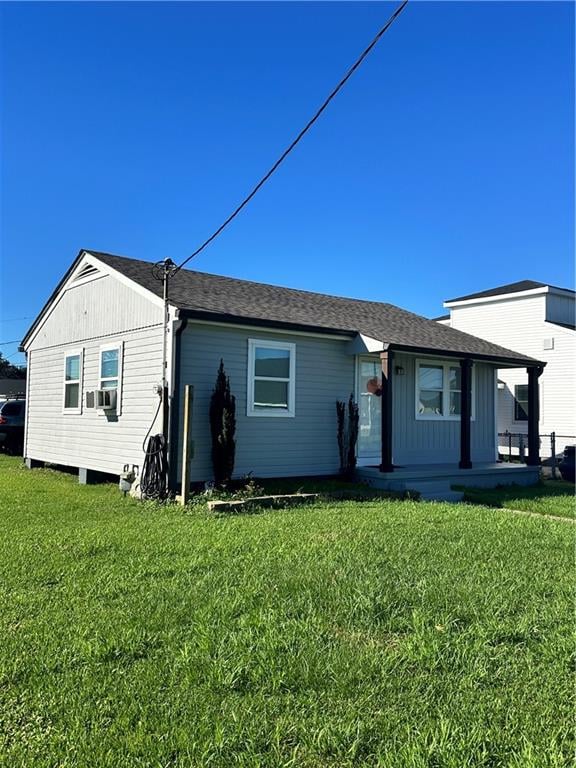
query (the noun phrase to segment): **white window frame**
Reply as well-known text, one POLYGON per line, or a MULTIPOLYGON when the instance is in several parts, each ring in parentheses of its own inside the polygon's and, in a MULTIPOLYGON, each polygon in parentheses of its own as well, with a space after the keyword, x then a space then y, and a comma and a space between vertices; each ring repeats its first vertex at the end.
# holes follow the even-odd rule
POLYGON ((121 415, 122 391, 122 384, 123 360, 124 344, 122 341, 100 346, 98 354, 98 385, 97 389, 102 389, 102 383, 110 380, 117 379, 116 398, 116 406, 115 410, 109 410, 97 409, 99 414, 108 414, 121 415), (115 377, 102 377, 102 353, 110 350, 118 350, 118 375, 115 377))
POLYGON ((295 418, 296 348, 296 344, 287 342, 255 339, 248 339, 247 412, 247 416, 285 418, 295 418), (289 361, 290 371, 290 378, 259 377, 255 376, 255 364, 256 360, 255 353, 256 348, 280 349, 289 351, 290 355, 289 361), (254 408, 255 381, 259 380, 288 382, 288 409, 272 408, 254 408))
POLYGON ((82 413, 83 397, 83 388, 84 352, 83 348, 67 350, 64 353, 63 378, 63 383, 62 412, 66 415, 77 415, 82 413), (67 359, 78 356, 79 358, 79 376, 78 380, 66 382, 66 367, 67 359), (66 407, 66 389, 67 385, 78 383, 78 407, 66 407))
MULTIPOLYGON (((452 361, 431 359, 417 359, 415 365, 415 419, 421 421, 460 421, 460 414, 449 414, 450 392, 449 383, 449 369, 461 367, 458 359, 452 361), (443 387, 442 392, 443 414, 423 414, 419 413, 419 370, 421 366, 426 367, 443 367, 443 387)), ((471 421, 475 421, 476 411, 476 370, 473 365, 471 379, 471 421)))

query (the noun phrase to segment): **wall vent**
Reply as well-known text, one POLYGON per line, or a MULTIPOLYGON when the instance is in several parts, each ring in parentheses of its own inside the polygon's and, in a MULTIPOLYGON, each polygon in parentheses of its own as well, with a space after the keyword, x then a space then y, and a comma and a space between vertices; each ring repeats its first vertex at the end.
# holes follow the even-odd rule
POLYGON ((74 276, 73 282, 77 282, 85 279, 98 276, 100 274, 97 268, 91 264, 85 264, 83 268, 74 276))

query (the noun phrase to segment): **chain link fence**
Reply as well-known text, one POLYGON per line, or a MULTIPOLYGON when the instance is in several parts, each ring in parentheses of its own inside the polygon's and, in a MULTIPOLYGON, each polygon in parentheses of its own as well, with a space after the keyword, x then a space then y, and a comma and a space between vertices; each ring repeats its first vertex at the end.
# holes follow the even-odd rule
MULTIPOLYGON (((524 463, 528 453, 528 439, 526 433, 514 433, 507 431, 498 433, 499 443, 499 453, 500 457, 503 461, 524 463)), ((558 453, 562 454, 562 448, 558 451, 557 446, 562 445, 563 447, 567 443, 576 443, 576 436, 572 435, 563 435, 552 432, 549 434, 540 434, 540 451, 548 456, 544 463, 550 467, 552 478, 557 477, 557 467, 559 459, 558 453)))

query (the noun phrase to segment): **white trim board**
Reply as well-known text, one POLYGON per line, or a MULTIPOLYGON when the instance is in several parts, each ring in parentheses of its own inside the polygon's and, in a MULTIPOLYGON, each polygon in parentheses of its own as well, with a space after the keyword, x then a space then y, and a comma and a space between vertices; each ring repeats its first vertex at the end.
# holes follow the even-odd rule
POLYGON ((270 340, 255 339, 249 338, 248 343, 247 389, 246 414, 249 417, 294 418, 296 414, 296 345, 293 343, 270 340), (261 377, 256 377, 255 370, 256 359, 255 354, 256 348, 279 349, 289 351, 289 378, 261 377), (279 381, 287 383, 288 397, 287 409, 270 407, 257 409, 254 406, 254 399, 255 383, 257 378, 272 381, 279 381))
POLYGON ((505 293, 467 299, 448 301, 443 302, 443 306, 447 308, 458 307, 477 304, 506 301, 528 297, 547 294, 549 293, 574 298, 574 292, 568 289, 557 288, 550 286, 545 286, 537 288, 522 291, 505 293))
MULTIPOLYGON (((188 317, 187 330, 196 325, 204 325, 250 331, 254 333, 260 333, 295 336, 301 336, 349 342, 353 340, 349 334, 345 335, 317 332, 292 330, 261 325, 260 323, 256 324, 217 321, 197 319, 193 317, 188 317)), ((181 313, 177 312, 177 317, 183 320, 185 316, 181 313)))

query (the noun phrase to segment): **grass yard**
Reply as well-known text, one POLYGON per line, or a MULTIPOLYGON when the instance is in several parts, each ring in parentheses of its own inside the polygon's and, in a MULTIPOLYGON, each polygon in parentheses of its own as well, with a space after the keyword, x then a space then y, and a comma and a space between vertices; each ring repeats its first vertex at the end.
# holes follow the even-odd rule
POLYGON ((534 486, 510 486, 491 489, 463 489, 466 500, 478 504, 484 504, 494 507, 500 507, 548 515, 571 518, 576 518, 576 507, 575 488, 573 484, 560 480, 545 480, 534 486))
POLYGON ((514 516, 477 506, 391 501, 339 502, 245 516, 214 517, 198 512, 185 514, 177 507, 159 508, 122 498, 115 486, 79 487, 73 477, 45 470, 26 471, 15 458, 0 456, 0 591, 0 762, 9 768, 274 767, 318 768, 360 766, 388 768, 553 768, 573 765, 573 526, 543 518, 514 516))

